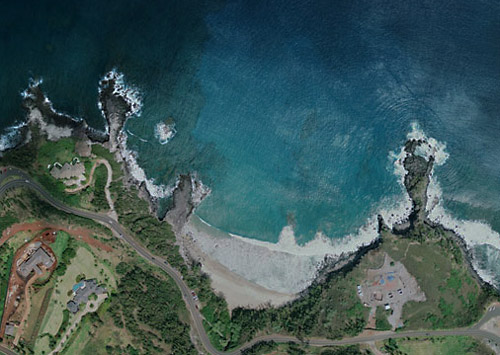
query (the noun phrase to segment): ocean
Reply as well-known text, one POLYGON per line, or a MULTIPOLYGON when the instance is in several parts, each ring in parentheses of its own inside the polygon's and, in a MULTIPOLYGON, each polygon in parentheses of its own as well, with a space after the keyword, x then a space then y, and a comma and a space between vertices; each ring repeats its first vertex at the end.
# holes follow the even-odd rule
POLYGON ((413 123, 446 146, 447 162, 436 168, 435 177, 441 186, 443 207, 458 220, 479 220, 500 233, 500 76, 500 3, 496 1, 313 1, 126 1, 23 1, 3 3, 0 18, 0 126, 5 134, 10 126, 24 119, 20 94, 28 85, 29 78, 43 78, 42 87, 57 110, 85 119, 93 126, 103 130, 105 122, 97 106, 98 80, 113 68, 124 74, 127 82, 139 90, 143 98, 142 113, 127 122, 129 148, 138 153, 138 162, 157 184, 173 185, 179 173, 195 172, 212 191, 196 212, 198 216, 220 230, 250 238, 276 243, 284 226, 292 225, 299 244, 312 240, 318 231, 335 240, 354 233, 381 208, 393 208, 401 201, 402 191, 390 153, 399 151, 413 123), (165 145, 155 135, 155 125, 170 118, 175 122, 176 135, 165 145))

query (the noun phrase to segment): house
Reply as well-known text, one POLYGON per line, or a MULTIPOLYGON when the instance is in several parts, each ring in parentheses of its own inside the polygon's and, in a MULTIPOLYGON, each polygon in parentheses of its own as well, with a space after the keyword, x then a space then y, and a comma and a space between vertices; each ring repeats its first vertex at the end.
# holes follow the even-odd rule
POLYGON ((67 305, 68 310, 73 313, 77 313, 79 310, 79 305, 83 303, 85 305, 88 301, 90 296, 93 294, 99 295, 100 294, 106 293, 106 289, 98 285, 95 279, 91 279, 89 280, 84 280, 78 283, 73 286, 73 299, 68 302, 67 305))
POLYGON ((6 324, 5 331, 5 335, 13 337, 15 336, 15 334, 17 326, 13 323, 9 323, 11 322, 7 323, 6 324))
POLYGON ((55 262, 54 258, 47 253, 44 248, 40 246, 31 256, 20 265, 17 271, 23 278, 27 278, 31 273, 33 271, 39 275, 43 273, 39 266, 42 265, 48 269, 53 266, 54 262, 55 262))

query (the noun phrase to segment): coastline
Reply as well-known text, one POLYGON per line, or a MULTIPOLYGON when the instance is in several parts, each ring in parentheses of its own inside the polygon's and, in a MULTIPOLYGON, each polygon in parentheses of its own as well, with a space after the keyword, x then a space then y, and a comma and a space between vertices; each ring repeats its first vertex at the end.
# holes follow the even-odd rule
POLYGON ((196 208, 211 191, 193 174, 179 177, 174 186, 169 187, 157 185, 137 163, 137 154, 127 149, 127 135, 124 128, 126 122, 131 116, 139 117, 141 108, 141 98, 138 90, 127 86, 121 73, 114 70, 104 76, 99 86, 99 106, 107 123, 106 132, 98 132, 89 127, 83 119, 76 119, 56 111, 39 86, 42 81, 32 81, 28 89, 23 92, 24 104, 28 111, 28 123, 20 125, 23 137, 18 144, 30 139, 28 124, 36 124, 53 140, 68 136, 85 137, 93 143, 103 144, 113 152, 116 160, 122 164, 127 184, 137 186, 141 192, 141 196, 149 202, 151 213, 158 215, 158 199, 173 196, 174 205, 164 218, 173 226, 184 259, 200 261, 205 272, 211 276, 214 289, 224 295, 232 309, 237 306, 279 305, 288 302, 305 290, 327 270, 331 272, 362 255, 363 250, 376 244, 379 237, 380 217, 387 227, 397 232, 405 231, 412 222, 412 214, 424 213, 427 223, 439 226, 453 233, 467 256, 468 262, 483 284, 494 282, 493 275, 482 269, 474 258, 472 248, 477 245, 489 244, 500 251, 500 235, 480 221, 459 221, 448 214, 442 205, 439 184, 433 173, 435 165, 443 165, 447 159, 446 145, 426 136, 415 123, 407 136, 408 140, 398 153, 390 152, 388 157, 393 161, 394 171, 401 185, 402 195, 392 208, 380 208, 378 213, 368 218, 366 223, 357 233, 333 241, 319 231, 313 240, 303 245, 297 245, 292 226, 283 226, 278 243, 274 244, 219 231, 202 220, 194 214, 196 208), (426 188, 423 205, 416 211, 415 200, 410 197, 407 181, 408 171, 404 163, 408 155, 408 142, 421 142, 414 147, 414 153, 427 161, 433 160, 430 169, 426 172, 429 182, 426 188), (180 214, 174 217, 176 195, 184 195, 180 214))
MULTIPOLYGON (((394 161, 395 174, 399 177, 403 192, 399 206, 394 209, 382 209, 377 216, 372 216, 356 235, 350 235, 340 240, 332 241, 319 232, 315 239, 303 245, 297 245, 291 226, 284 226, 277 244, 246 238, 218 230, 195 215, 189 218, 181 232, 177 234, 181 244, 188 241, 196 245, 203 254, 216 261, 228 270, 267 289, 279 292, 297 295, 318 279, 326 272, 331 272, 362 256, 366 249, 377 245, 379 236, 378 224, 382 224, 396 233, 403 234, 419 220, 437 228, 443 228, 457 240, 473 273, 483 286, 490 287, 491 278, 477 266, 471 247, 471 239, 444 224, 435 221, 428 206, 436 206, 440 204, 440 195, 436 195, 434 188, 436 181, 434 174, 434 166, 444 164, 448 156, 445 145, 432 138, 428 138, 415 124, 408 135, 407 144, 403 146, 398 154, 391 153, 390 156, 394 161), (413 169, 417 170, 415 174, 428 181, 423 195, 417 195, 423 191, 412 192, 408 176, 413 169), (420 172, 411 163, 406 164, 406 159, 414 154, 423 166, 420 172)), ((219 276, 207 266, 204 270, 215 279, 219 276)), ((215 289, 224 293, 222 289, 214 284, 215 289)), ((463 221, 464 224, 477 222, 463 221)), ((486 241, 476 239, 480 243, 486 241)), ((476 235, 477 229, 471 234, 476 235)))

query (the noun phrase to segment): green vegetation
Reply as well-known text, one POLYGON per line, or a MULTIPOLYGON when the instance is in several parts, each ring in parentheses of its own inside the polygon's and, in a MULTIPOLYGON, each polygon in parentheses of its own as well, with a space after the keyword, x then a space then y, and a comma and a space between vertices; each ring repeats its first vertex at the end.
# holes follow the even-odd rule
POLYGON ((165 353, 165 346, 170 347, 170 352, 176 354, 197 354, 189 339, 189 325, 180 319, 186 317, 184 304, 180 292, 171 278, 161 279, 141 268, 135 266, 130 268, 122 278, 118 286, 118 292, 112 296, 112 304, 110 309, 113 309, 117 326, 122 326, 121 317, 124 321, 124 325, 130 333, 137 337, 136 342, 141 343, 142 353, 165 353))
POLYGON ((14 250, 6 244, 0 246, 0 320, 3 314, 4 304, 5 298, 7 294, 8 285, 10 276, 10 272, 13 258, 14 254, 14 250))
POLYGON ((409 338, 403 339, 389 339, 383 342, 382 350, 391 355, 425 355, 430 354, 453 355, 459 354, 468 355, 480 355, 493 354, 493 351, 484 344, 477 340, 471 337, 461 336, 450 336, 448 337, 409 338))
POLYGON ((177 244, 175 246, 175 236, 170 225, 166 222, 160 221, 150 214, 148 203, 142 199, 138 197, 138 192, 136 188, 132 187, 128 190, 124 188, 121 182, 112 183, 113 190, 116 196, 115 207, 119 217, 119 222, 133 233, 153 254, 164 257, 175 267, 180 268, 184 265, 184 261, 179 253, 177 244))
POLYGON ((18 222, 18 220, 13 214, 8 212, 9 211, 5 211, 5 208, 4 204, 2 204, 2 208, 4 211, 1 211, 6 215, 0 216, 0 236, 3 232, 3 231, 12 225, 18 222))
POLYGON ((27 346, 32 349, 34 348, 42 323, 44 317, 48 308, 49 303, 54 289, 52 285, 46 287, 38 290, 35 289, 35 293, 32 298, 32 310, 29 315, 28 322, 28 326, 25 332, 25 337, 27 340, 27 346))
POLYGON ((2 204, 5 213, 16 215, 17 219, 11 221, 18 222, 22 220, 27 220, 31 218, 49 221, 52 223, 56 223, 72 225, 77 225, 82 227, 91 229, 102 235, 112 235, 111 231, 102 225, 92 220, 84 218, 71 214, 66 213, 55 208, 41 199, 33 192, 27 189, 22 188, 16 190, 12 194, 3 197, 2 204))
POLYGON ((58 231, 56 235, 56 240, 52 245, 51 243, 51 247, 58 261, 62 260, 63 254, 63 253, 68 247, 70 242, 71 236, 67 233, 63 231, 58 231))
POLYGON ((35 162, 37 157, 36 153, 37 147, 33 140, 24 145, 15 149, 8 150, 4 154, 0 159, 0 164, 4 166, 15 166, 27 171, 31 170, 35 162))
POLYGON ((56 141, 46 141, 38 148, 37 163, 42 166, 46 167, 55 163, 56 162, 63 164, 67 162, 71 162, 75 155, 75 143, 74 139, 70 138, 63 138, 56 141))
MULTIPOLYGON (((93 321, 97 318, 90 313, 83 317, 79 326, 79 331, 74 333, 68 340, 61 354, 85 354, 81 350, 85 343, 87 341, 93 327, 93 321)), ((91 354, 90 352, 86 354, 91 354)))
POLYGON ((106 197, 105 192, 105 188, 107 180, 107 170, 104 165, 100 165, 95 169, 94 174, 94 185, 92 203, 94 207, 98 210, 109 210, 109 206, 106 197))
MULTIPOLYGON (((40 330, 41 334, 49 337, 49 347, 52 348, 56 346, 72 318, 66 307, 67 302, 72 298, 72 293, 67 294, 72 288, 75 283, 75 277, 83 271, 88 278, 94 278, 98 280, 98 283, 105 283, 106 288, 111 291, 116 288, 116 282, 113 274, 108 271, 98 259, 86 248, 80 242, 70 239, 67 247, 62 254, 63 255, 54 274, 57 278, 54 282, 55 286, 53 295, 48 306, 47 313, 42 323, 40 330)), ((42 351, 43 342, 37 341, 35 348, 36 351, 42 351)))
POLYGON ((275 343, 274 341, 258 342, 250 348, 246 349, 241 352, 241 355, 256 355, 279 354, 303 355, 307 354, 330 355, 368 355, 372 353, 368 350, 362 350, 359 345, 358 345, 323 347, 313 347, 306 344, 297 344, 292 342, 281 344, 275 343))
POLYGON ((55 272, 54 270, 54 274, 58 276, 62 276, 66 273, 68 265, 70 264, 72 259, 76 256, 76 252, 74 248, 73 247, 74 242, 73 239, 68 239, 68 240, 64 249, 61 254, 61 256, 58 260, 58 262, 55 272))
POLYGON ((122 175, 121 165, 117 162, 116 161, 112 153, 101 145, 97 144, 93 144, 92 147, 92 153, 98 157, 104 158, 105 159, 110 163, 112 170, 113 175, 113 179, 115 180, 119 179, 122 175))
POLYGON ((376 312, 376 329, 382 331, 387 330, 391 330, 392 328, 391 324, 388 322, 387 318, 387 314, 385 310, 381 307, 377 307, 376 312))
POLYGON ((486 306, 495 296, 491 290, 482 288, 472 276, 467 264, 463 262, 461 251, 450 235, 439 227, 429 228, 426 233, 421 229, 417 238, 408 238, 396 237, 386 231, 383 235, 384 241, 381 246, 381 250, 385 251, 394 259, 403 263, 410 274, 415 277, 427 300, 423 302, 408 302, 403 309, 403 318, 407 329, 429 329, 463 327, 469 325, 478 320, 483 313, 486 306))

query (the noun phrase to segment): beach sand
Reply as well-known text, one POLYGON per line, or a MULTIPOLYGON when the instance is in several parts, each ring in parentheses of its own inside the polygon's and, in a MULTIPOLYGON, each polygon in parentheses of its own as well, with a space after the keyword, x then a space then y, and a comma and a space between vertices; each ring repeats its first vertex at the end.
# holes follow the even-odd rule
POLYGON ((209 275, 212 281, 211 286, 218 293, 222 293, 227 302, 230 310, 240 306, 245 307, 256 308, 263 305, 269 305, 278 306, 287 303, 296 297, 292 294, 273 291, 247 280, 233 272, 213 258, 204 253, 200 248, 198 244, 189 234, 197 233, 192 225, 186 227, 185 231, 189 233, 183 233, 183 244, 184 250, 188 250, 191 258, 198 261, 202 264, 202 270, 209 275))

